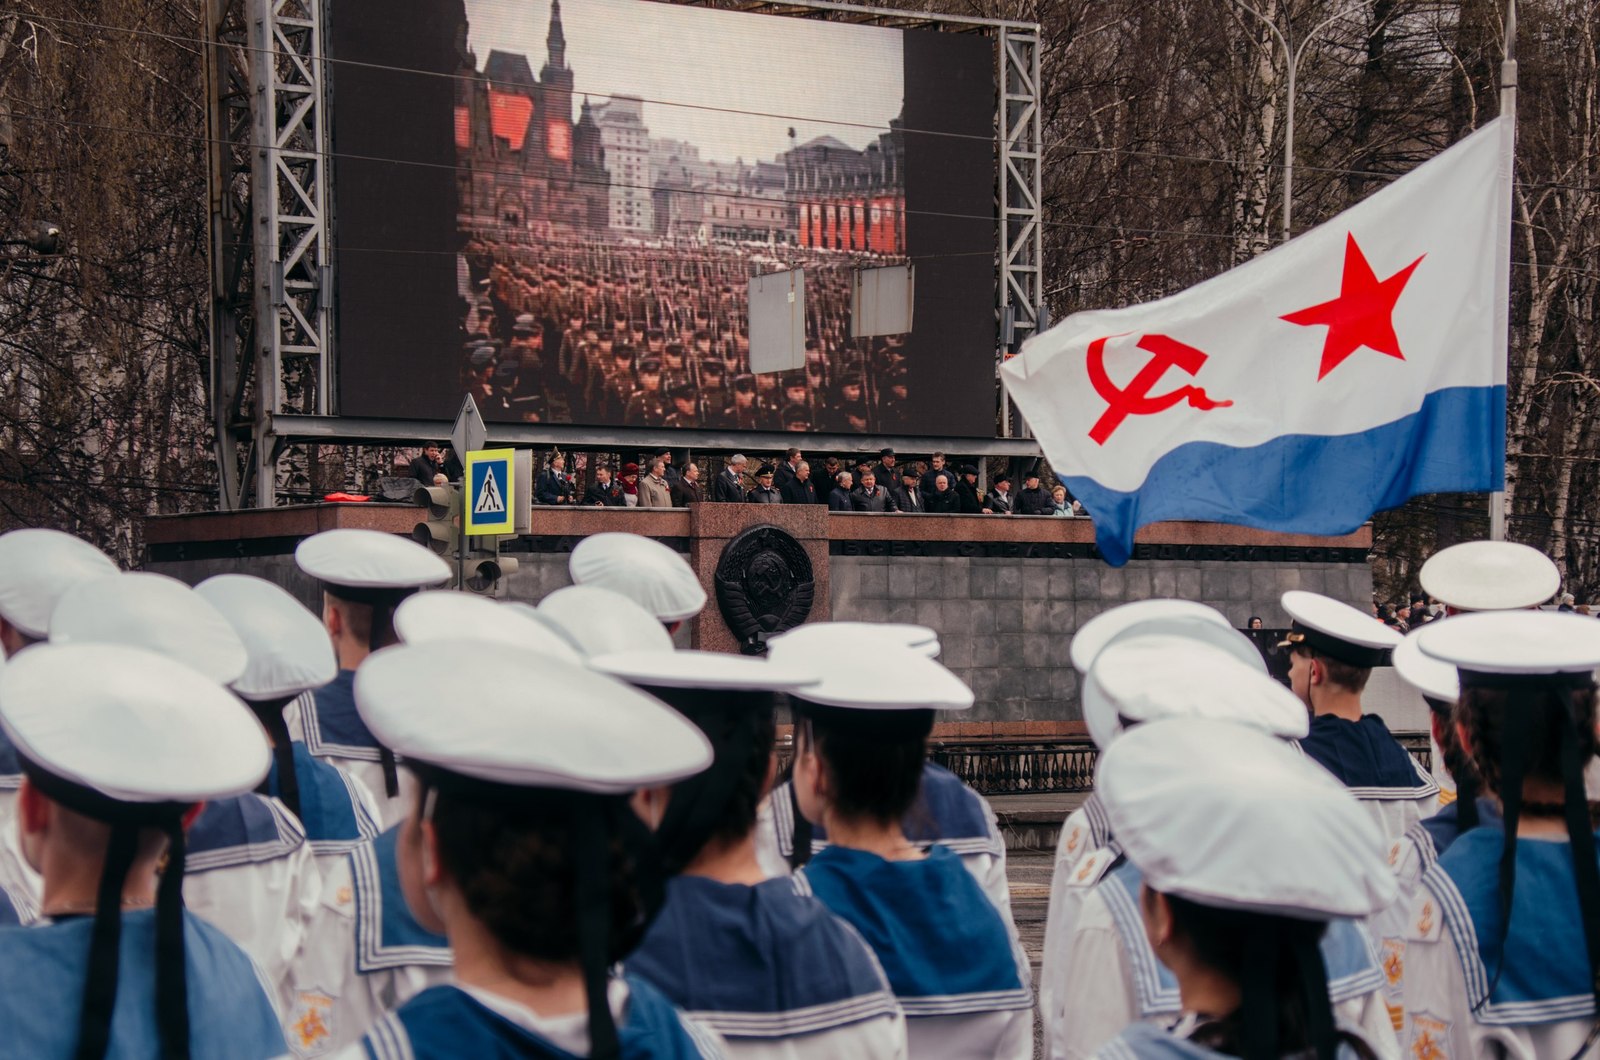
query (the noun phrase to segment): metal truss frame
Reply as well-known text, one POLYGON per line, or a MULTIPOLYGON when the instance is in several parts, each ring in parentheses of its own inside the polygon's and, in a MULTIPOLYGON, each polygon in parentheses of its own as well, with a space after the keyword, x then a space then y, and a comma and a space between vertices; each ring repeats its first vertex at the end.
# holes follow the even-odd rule
POLYGON ((212 396, 222 508, 271 507, 276 501, 279 458, 286 442, 273 428, 273 416, 284 414, 327 416, 332 414, 330 202, 321 0, 203 0, 207 45, 210 229, 212 280, 212 396))
MULTIPOLYGON (((275 505, 284 450, 291 444, 399 443, 438 436, 438 425, 425 421, 356 421, 337 416, 331 315, 332 281, 329 119, 324 57, 324 0, 201 0, 206 40, 207 116, 211 278, 211 395, 222 509, 275 505)), ((998 161, 997 334, 1008 320, 1014 343, 1038 329, 1043 308, 1040 145, 1040 31, 1036 23, 935 14, 815 0, 669 0, 686 4, 886 26, 982 34, 996 39, 999 96, 996 123, 998 161)), ((551 426, 490 430, 498 441, 535 442, 644 444, 643 432, 551 426)), ((972 454, 1037 455, 1036 446, 1010 438, 1009 402, 1003 402, 1001 439, 960 439, 972 454)), ((763 438, 689 431, 695 438, 672 436, 679 445, 750 447, 763 438)), ((828 444, 829 437, 785 435, 785 442, 828 444)), ((934 439, 894 439, 911 450, 934 439)))

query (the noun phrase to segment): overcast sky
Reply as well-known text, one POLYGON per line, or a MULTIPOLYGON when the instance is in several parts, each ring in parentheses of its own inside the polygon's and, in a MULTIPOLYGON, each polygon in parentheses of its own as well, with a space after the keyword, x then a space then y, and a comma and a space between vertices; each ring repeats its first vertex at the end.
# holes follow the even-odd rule
MULTIPOLYGON (((643 115, 651 136, 685 140, 700 146, 702 159, 768 161, 790 146, 787 129, 795 127, 798 143, 826 133, 860 149, 874 140, 902 110, 904 90, 903 50, 900 31, 793 18, 691 8, 641 0, 566 0, 561 9, 569 65, 575 77, 574 119, 585 93, 596 103, 615 93, 644 98, 643 115)), ((466 0, 470 44, 481 69, 492 49, 525 54, 536 78, 546 59, 550 0, 466 0)))

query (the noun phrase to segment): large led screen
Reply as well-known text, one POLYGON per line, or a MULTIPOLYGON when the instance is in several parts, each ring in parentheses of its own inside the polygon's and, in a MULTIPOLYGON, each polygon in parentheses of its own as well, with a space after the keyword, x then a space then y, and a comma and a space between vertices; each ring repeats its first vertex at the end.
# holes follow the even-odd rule
POLYGON ((669 429, 803 430, 976 437, 994 434, 995 166, 993 42, 979 35, 901 30, 629 0, 396 0, 379 12, 329 5, 339 410, 349 416, 448 419, 472 391, 488 420, 669 429), (793 268, 805 269, 805 367, 790 372, 751 374, 747 293, 751 277, 793 268), (915 268, 913 331, 900 335, 851 338, 851 270, 909 261, 915 268))

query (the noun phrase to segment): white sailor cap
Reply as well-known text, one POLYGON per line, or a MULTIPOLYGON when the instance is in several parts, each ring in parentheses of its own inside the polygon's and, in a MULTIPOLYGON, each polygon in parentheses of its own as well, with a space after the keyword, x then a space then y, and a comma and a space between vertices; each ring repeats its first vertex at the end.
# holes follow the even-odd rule
POLYGON ((1460 615, 1424 626, 1417 634, 1417 643, 1424 654, 1458 668, 1464 687, 1475 674, 1493 675, 1588 674, 1600 667, 1600 622, 1570 613, 1517 610, 1460 615))
POLYGON ((578 543, 568 561, 573 583, 607 588, 633 599, 663 623, 681 621, 697 615, 705 605, 708 596, 695 573, 681 555, 657 541, 631 533, 607 532, 589 536, 578 543))
POLYGON ((39 528, 26 528, 0 534, 0 617, 30 638, 41 639, 48 634, 50 617, 61 595, 80 582, 119 574, 115 564, 96 548, 77 538, 59 531, 39 528))
POLYGON ((1336 778, 1288 745, 1246 726, 1188 717, 1131 730, 1102 754, 1096 786, 1117 840, 1152 889, 1209 906, 1314 920, 1365 916, 1387 907, 1396 898, 1397 885, 1385 858, 1383 838, 1369 815, 1336 778))
POLYGON ((573 585, 556 590, 545 597, 536 608, 537 617, 563 636, 580 655, 595 655, 626 651, 673 651, 675 645, 658 618, 632 599, 610 589, 592 585, 573 585))
POLYGON ((503 646, 469 641, 436 641, 423 645, 403 644, 373 653, 358 670, 353 687, 359 713, 379 741, 407 759, 471 779, 515 787, 563 789, 602 794, 618 794, 679 780, 705 769, 712 757, 709 743, 700 729, 646 694, 576 664, 530 652, 507 651, 503 646))
POLYGON ((444 582, 452 575, 449 566, 436 554, 411 540, 376 530, 345 528, 320 532, 305 539, 296 547, 295 558, 300 568, 334 594, 358 602, 372 602, 368 597, 411 590, 444 582))
POLYGON ((220 685, 229 685, 246 671, 248 651, 232 624, 219 610, 184 583, 163 574, 134 572, 80 583, 61 597, 50 620, 51 644, 115 644, 146 649, 188 665, 220 685))
POLYGON ((1428 699, 1445 703, 1454 703, 1459 696, 1459 676, 1455 666, 1428 655, 1420 647, 1420 638, 1427 629, 1440 626, 1456 619, 1446 619, 1429 623, 1411 632, 1392 651, 1392 665, 1399 676, 1428 699))
POLYGON ((233 796, 252 790, 267 773, 271 754, 261 727, 227 690, 194 669, 149 650, 113 644, 54 644, 35 646, 13 658, 0 675, 0 725, 24 759, 51 776, 122 803, 190 803, 233 796))
POLYGON ((826 621, 806 623, 768 640, 769 650, 780 656, 791 653, 819 651, 823 653, 873 651, 882 646, 903 647, 934 659, 942 652, 937 631, 924 625, 901 623, 876 623, 853 621, 826 621))
MULTIPOLYGON (((791 693, 794 698, 819 706, 849 710, 880 712, 924 710, 966 711, 974 704, 974 696, 970 688, 940 663, 908 648, 883 645, 868 653, 857 653, 836 658, 820 673, 818 682, 791 693)), ((790 656, 786 654, 773 657, 775 662, 789 661, 790 656)))
POLYGON ((207 579, 195 586, 195 592, 219 611, 227 619, 246 648, 248 659, 244 673, 230 684, 235 694, 248 701, 266 701, 286 698, 330 683, 337 674, 338 667, 332 644, 321 621, 282 587, 256 576, 224 573, 207 579))
POLYGON ((394 628, 400 640, 409 644, 470 640, 518 648, 576 663, 581 658, 561 635, 521 608, 496 603, 488 599, 463 592, 439 590, 417 593, 401 602, 394 614, 394 628))
POLYGON ((1096 745, 1103 750, 1111 746, 1123 733, 1124 726, 1182 717, 1196 717, 1239 723, 1279 738, 1302 738, 1309 732, 1309 719, 1303 703, 1291 691, 1260 670, 1206 643, 1178 635, 1155 633, 1134 636, 1134 630, 1108 644, 1098 655, 1083 683, 1082 702, 1085 722, 1096 745))
POLYGON ((1333 598, 1303 590, 1289 590, 1282 595, 1282 606, 1291 619, 1291 631, 1279 647, 1291 647, 1302 643, 1323 655, 1356 667, 1369 668, 1387 663, 1391 651, 1402 639, 1401 635, 1372 616, 1333 598))
POLYGON ((1424 563, 1419 573, 1420 584, 1426 593, 1454 609, 1462 611, 1491 611, 1525 609, 1547 602, 1560 586, 1560 572, 1552 560, 1536 549, 1512 542, 1483 540, 1464 542, 1442 549, 1424 563))
POLYGON ((1070 662, 1080 675, 1087 673, 1097 655, 1110 641, 1133 625, 1155 619, 1191 618, 1211 622, 1224 628, 1232 629, 1223 613, 1207 605, 1192 601, 1179 599, 1155 598, 1123 604, 1090 619, 1074 635, 1069 646, 1070 662))
POLYGON ((654 688, 714 691, 793 692, 818 684, 818 676, 800 665, 760 657, 694 650, 668 652, 634 650, 589 657, 588 664, 592 669, 633 685, 654 688))

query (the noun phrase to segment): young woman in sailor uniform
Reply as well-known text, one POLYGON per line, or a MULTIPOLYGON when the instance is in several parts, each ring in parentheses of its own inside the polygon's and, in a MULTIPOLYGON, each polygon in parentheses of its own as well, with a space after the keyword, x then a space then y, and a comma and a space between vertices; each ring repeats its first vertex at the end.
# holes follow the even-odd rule
POLYGON ((401 645, 373 654, 356 675, 355 693, 363 721, 418 774, 418 801, 396 836, 396 872, 407 904, 419 923, 448 937, 454 957, 454 981, 424 990, 379 1021, 343 1056, 416 1060, 587 1056, 684 1060, 720 1054, 716 1036, 688 1020, 658 991, 634 976, 612 976, 607 969, 633 949, 660 904, 660 881, 649 866, 650 835, 629 804, 629 793, 641 787, 673 783, 706 767, 712 757, 703 733, 657 702, 615 681, 554 658, 471 641, 401 645))
POLYGON ((1600 631, 1591 620, 1557 613, 1519 611, 1458 616, 1426 627, 1417 638, 1423 653, 1458 667, 1461 693, 1456 709, 1457 735, 1476 766, 1484 791, 1500 801, 1503 817, 1461 835, 1422 874, 1421 885, 1410 901, 1408 924, 1396 952, 1403 960, 1405 1016, 1403 1043, 1417 1056, 1460 1057, 1564 1058, 1594 1055, 1596 1032, 1596 969, 1600 969, 1600 871, 1591 811, 1583 786, 1583 768, 1596 752, 1594 668, 1600 667, 1600 631))
POLYGON ((842 658, 818 682, 790 695, 797 719, 794 783, 800 810, 808 821, 826 826, 830 841, 795 876, 799 886, 851 924, 874 950, 906 1016, 910 1057, 961 1057, 1029 1058, 1032 1054, 1032 999, 1027 961, 994 904, 954 853, 939 842, 925 849, 907 836, 900 824, 917 799, 934 709, 963 710, 972 705, 972 692, 936 662, 907 648, 882 647, 842 658))
POLYGON ((393 616, 399 603, 423 587, 441 584, 450 577, 450 567, 430 550, 392 534, 360 529, 337 529, 314 534, 297 545, 295 556, 299 569, 320 582, 323 592, 323 620, 337 656, 339 670, 333 680, 294 701, 301 739, 310 755, 347 772, 377 798, 380 829, 402 819, 414 801, 410 775, 399 770, 393 752, 379 743, 362 720, 354 702, 353 683, 356 669, 371 652, 395 642, 393 616))
MULTIPOLYGON (((1069 1018, 1068 1009, 1075 999, 1066 985, 1067 967, 1073 948, 1074 926, 1082 904, 1104 870, 1120 855, 1098 794, 1092 791, 1084 803, 1067 817, 1058 836, 1052 875, 1039 983, 1039 998, 1047 1057, 1062 1057, 1069 1045, 1063 1038, 1079 1022, 1076 1014, 1069 1018), (1083 860, 1096 855, 1096 866, 1080 874, 1078 870, 1083 860)), ((1265 663, 1253 645, 1229 625, 1225 615, 1206 605, 1184 600, 1158 598, 1121 605, 1093 618, 1075 633, 1069 646, 1069 656, 1082 684, 1098 654, 1112 641, 1139 635, 1165 634, 1199 641, 1234 657, 1239 662, 1265 675, 1265 663)), ((1088 733, 1098 748, 1115 730, 1116 717, 1092 720, 1088 733)), ((1109 1026, 1106 1036, 1123 1027, 1126 1018, 1109 1026)))
POLYGON ((1438 786, 1428 771, 1395 740, 1380 716, 1364 713, 1361 696, 1373 667, 1387 663, 1391 651, 1402 640, 1398 633, 1348 605, 1316 593, 1294 590, 1282 594, 1282 606, 1291 618, 1291 632, 1280 647, 1291 649, 1290 687, 1312 713, 1311 729, 1300 749, 1331 772, 1361 801, 1391 843, 1403 836, 1408 828, 1437 809, 1438 786))
POLYGON ((769 877, 756 860, 753 834, 758 803, 771 785, 774 769, 774 695, 817 683, 807 668, 755 658, 694 651, 632 651, 590 658, 590 667, 628 681, 680 711, 706 734, 715 754, 711 768, 664 791, 652 790, 641 796, 647 820, 660 819, 656 832, 668 878, 666 902, 638 948, 626 959, 627 970, 651 982, 683 1010, 724 1037, 729 1056, 757 1060, 859 1060, 906 1057, 905 1021, 881 967, 857 931, 799 888, 790 876, 769 877))
POLYGON ((10 1056, 41 1060, 92 1057, 276 1057, 284 1048, 276 1011, 250 957, 220 931, 183 909, 184 827, 202 801, 247 793, 265 774, 270 755, 259 728, 227 690, 185 665, 144 650, 103 643, 35 646, 11 661, 0 675, 0 723, 22 757, 25 776, 17 810, 23 848, 42 876, 41 920, 36 926, 0 929, 0 1049, 10 1056))
MULTIPOLYGON (((1132 628, 1098 653, 1083 685, 1084 715, 1102 748, 1114 745, 1128 727, 1154 725, 1175 717, 1195 717, 1244 725, 1282 741, 1304 736, 1308 720, 1300 700, 1260 669, 1218 648, 1216 641, 1236 637, 1259 660, 1259 653, 1235 631, 1209 624, 1186 636, 1147 631, 1163 625, 1152 621, 1132 628), (1207 640, 1193 638, 1204 630, 1207 640)), ((1137 863, 1108 848, 1084 857, 1069 884, 1084 896, 1068 936, 1057 939, 1058 987, 1063 993, 1060 1010, 1045 1010, 1045 1033, 1050 1055, 1082 1060, 1132 1022, 1170 1020, 1182 1011, 1178 980, 1152 947, 1139 909, 1143 876, 1137 863)), ((1359 921, 1333 918, 1320 941, 1330 1000, 1339 1019, 1357 1029, 1379 1057, 1398 1058, 1398 1047, 1382 991, 1384 980, 1371 936, 1359 921)))
POLYGON ((1335 975, 1326 934, 1329 921, 1365 917, 1394 898, 1395 886, 1383 856, 1382 838, 1366 813, 1336 781, 1285 744, 1253 728, 1201 718, 1176 718, 1139 725, 1103 754, 1098 781, 1112 825, 1142 881, 1135 901, 1147 940, 1175 983, 1180 1011, 1162 1023, 1135 1021, 1093 1055, 1108 1060, 1143 1058, 1302 1058, 1366 1060, 1378 1054, 1358 1029, 1338 1022, 1328 996, 1335 975))

